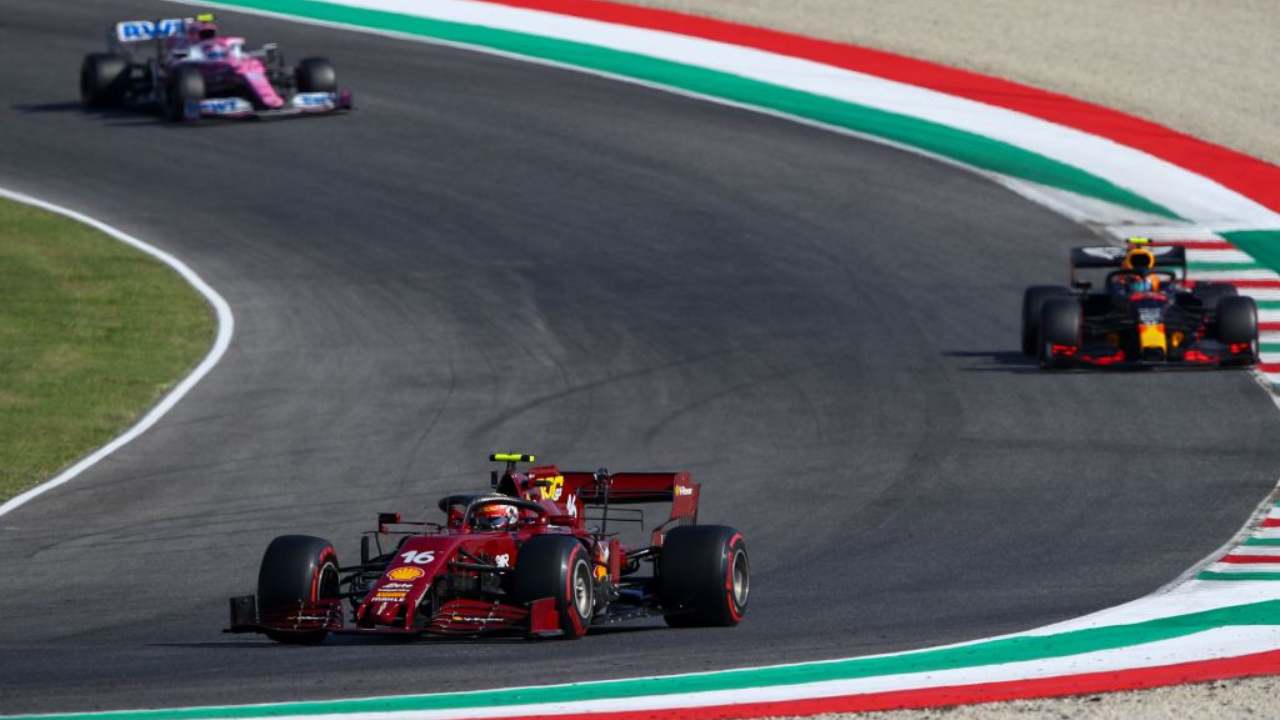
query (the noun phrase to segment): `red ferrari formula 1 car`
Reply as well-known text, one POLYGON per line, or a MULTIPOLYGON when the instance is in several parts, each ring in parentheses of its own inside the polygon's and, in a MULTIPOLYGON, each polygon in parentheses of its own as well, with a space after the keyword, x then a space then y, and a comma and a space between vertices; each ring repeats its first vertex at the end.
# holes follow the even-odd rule
POLYGON ((377 530, 364 533, 359 564, 342 565, 332 544, 315 536, 285 535, 272 540, 261 562, 257 594, 231 598, 231 632, 258 632, 285 643, 317 643, 331 633, 378 635, 475 635, 502 633, 541 637, 578 638, 595 626, 660 614, 670 626, 734 626, 742 619, 749 593, 749 561, 743 535, 730 527, 696 524, 700 486, 685 472, 636 473, 562 472, 552 465, 518 471, 516 464, 534 462, 533 456, 505 453, 490 458, 507 464, 503 473, 492 472, 490 493, 446 496, 438 502, 444 522, 406 522, 399 513, 380 513, 377 530), (609 525, 640 521, 641 509, 615 506, 642 503, 670 503, 670 517, 652 531, 644 547, 625 547, 609 525))
POLYGON ((1158 246, 1143 238, 1131 238, 1125 247, 1079 247, 1071 253, 1071 287, 1037 286, 1026 289, 1022 309, 1022 351, 1037 358, 1042 368, 1053 369, 1080 367, 1218 367, 1255 365, 1259 356, 1258 311, 1254 299, 1238 295, 1235 286, 1226 283, 1188 282, 1185 248, 1177 246, 1158 246), (1092 291, 1093 281, 1082 277, 1081 271, 1100 273, 1101 289, 1092 291))

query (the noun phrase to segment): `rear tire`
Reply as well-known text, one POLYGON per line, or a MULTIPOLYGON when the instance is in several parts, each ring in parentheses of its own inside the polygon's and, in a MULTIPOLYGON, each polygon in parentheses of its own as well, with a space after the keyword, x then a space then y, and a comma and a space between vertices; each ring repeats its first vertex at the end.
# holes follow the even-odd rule
POLYGON ((663 541, 660 563, 660 594, 664 608, 670 612, 663 617, 671 627, 713 626, 732 626, 738 624, 744 615, 749 597, 750 579, 749 561, 743 536, 732 527, 692 525, 675 527, 667 533, 663 541))
POLYGON ((1069 296, 1073 293, 1068 288, 1059 286, 1035 286, 1025 289, 1022 307, 1022 326, 1021 345, 1023 354, 1029 357, 1036 357, 1038 344, 1041 313, 1044 303, 1051 298, 1069 296))
POLYGON ((517 602, 528 603, 545 598, 554 598, 564 639, 577 639, 586 634, 592 619, 594 607, 594 582, 587 550, 580 541, 565 535, 542 535, 530 539, 519 549, 513 581, 513 596, 517 602))
MULTIPOLYGON (((322 538, 302 535, 278 536, 271 542, 263 556, 258 579, 257 601, 260 612, 279 613, 296 607, 301 603, 314 603, 324 598, 340 598, 338 559, 332 544, 322 538)), ((327 629, 303 632, 267 631, 267 636, 279 642, 293 644, 315 644, 323 641, 328 633, 327 629)))
POLYGON ((1216 310, 1223 299, 1238 296, 1237 287, 1226 283, 1198 283, 1191 293, 1198 299, 1205 310, 1216 310))
POLYGON ((1051 298, 1045 302, 1041 312, 1039 335, 1039 361, 1042 368, 1049 369, 1063 369, 1073 367, 1075 363, 1074 359, 1055 355, 1051 352, 1054 345, 1064 345, 1079 349, 1082 341, 1082 310, 1079 302, 1074 299, 1060 298, 1051 298))
POLYGON ((326 58, 314 57, 304 59, 295 67, 295 80, 297 89, 301 92, 337 92, 336 72, 331 64, 326 58))
POLYGON ((128 61, 123 57, 109 53, 92 53, 84 57, 80 73, 80 93, 82 105, 87 109, 109 108, 118 105, 124 99, 128 77, 128 61))
POLYGON ((199 119, 199 112, 188 113, 188 104, 197 103, 205 98, 206 89, 203 76, 197 67, 186 65, 178 65, 167 79, 163 110, 167 119, 172 122, 193 122, 199 119))

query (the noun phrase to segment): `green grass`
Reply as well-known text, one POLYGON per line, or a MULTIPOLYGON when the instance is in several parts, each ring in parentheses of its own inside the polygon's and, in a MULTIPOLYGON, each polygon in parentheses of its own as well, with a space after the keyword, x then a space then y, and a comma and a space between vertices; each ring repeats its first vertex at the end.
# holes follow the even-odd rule
POLYGON ((188 372, 208 350, 216 331, 213 313, 202 297, 167 266, 97 231, 56 215, 8 201, 0 201, 0 502, 35 485, 120 433, 188 372))

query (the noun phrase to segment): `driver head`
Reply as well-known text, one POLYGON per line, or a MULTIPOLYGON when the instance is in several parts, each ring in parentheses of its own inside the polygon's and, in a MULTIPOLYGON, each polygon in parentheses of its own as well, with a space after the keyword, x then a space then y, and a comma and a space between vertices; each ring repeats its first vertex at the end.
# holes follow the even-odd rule
POLYGON ((519 516, 518 511, 514 506, 501 504, 488 504, 476 510, 475 523, 476 529, 487 530, 501 530, 514 528, 518 522, 519 516))

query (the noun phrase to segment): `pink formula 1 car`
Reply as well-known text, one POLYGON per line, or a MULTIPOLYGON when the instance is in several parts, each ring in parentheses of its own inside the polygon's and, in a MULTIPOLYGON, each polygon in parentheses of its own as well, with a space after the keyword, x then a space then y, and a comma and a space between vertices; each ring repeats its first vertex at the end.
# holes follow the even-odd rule
POLYGON ((352 108, 351 92, 338 89, 335 71, 326 58, 305 58, 290 70, 274 43, 255 50, 246 50, 244 38, 221 36, 211 14, 192 18, 118 22, 109 35, 109 51, 90 54, 83 61, 80 78, 81 99, 86 108, 134 107, 159 110, 169 121, 192 122, 204 117, 254 118, 335 112, 352 108))

